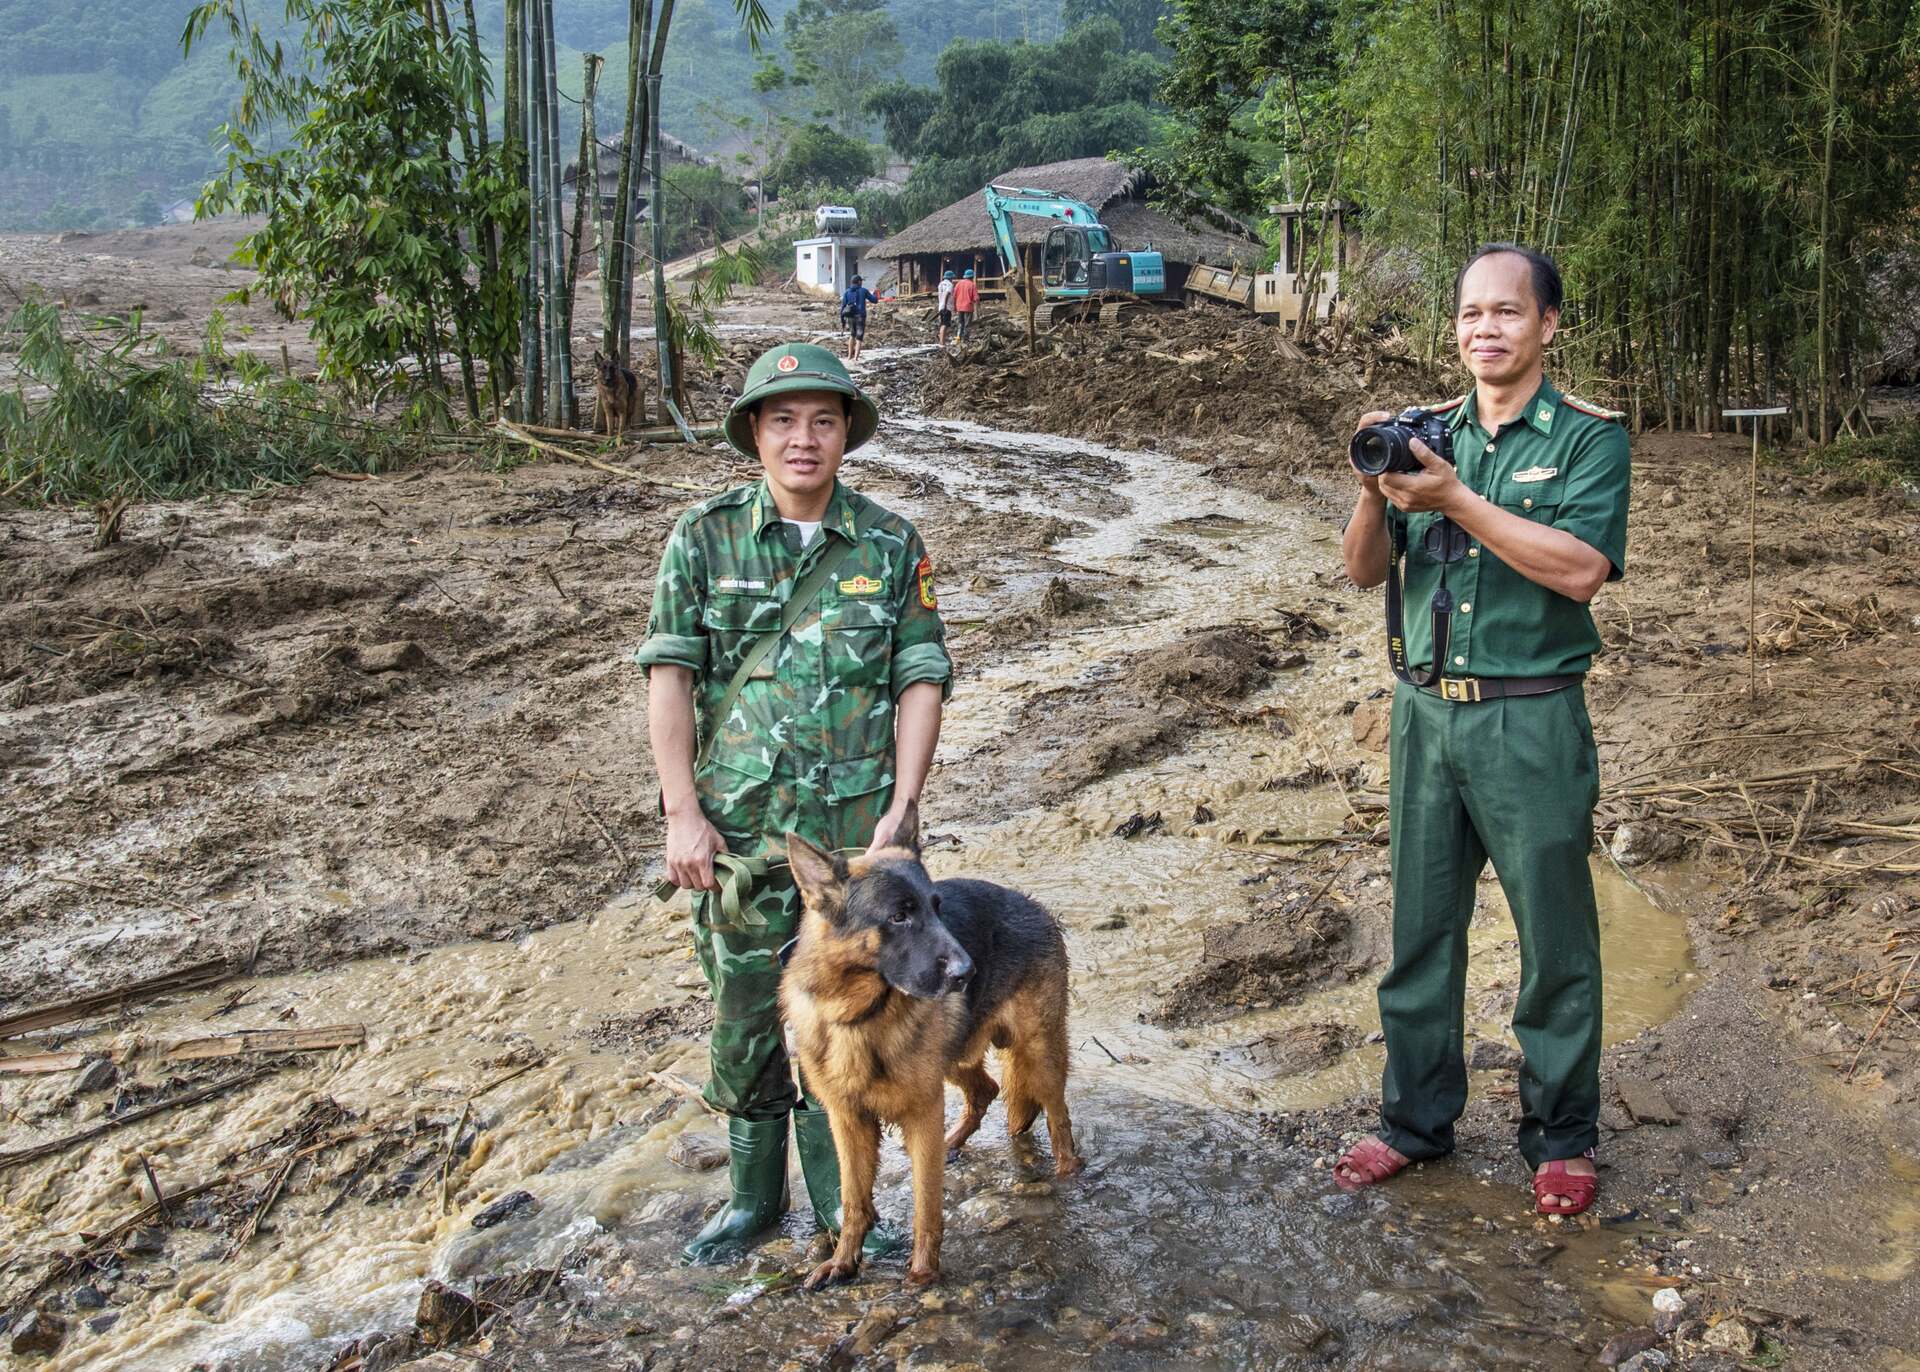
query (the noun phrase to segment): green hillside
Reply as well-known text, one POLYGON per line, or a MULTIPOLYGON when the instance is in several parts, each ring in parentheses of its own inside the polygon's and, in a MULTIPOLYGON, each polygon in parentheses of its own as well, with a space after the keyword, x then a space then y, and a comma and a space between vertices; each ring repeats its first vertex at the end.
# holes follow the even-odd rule
MULTIPOLYGON (((193 196, 222 158, 215 131, 229 113, 235 87, 222 44, 209 42, 183 61, 178 42, 193 0, 148 0, 126 7, 93 0, 0 0, 0 230, 122 227, 139 212, 193 196)), ((742 123, 758 123, 767 112, 752 93, 751 78, 759 62, 742 35, 730 0, 679 0, 670 44, 664 120, 666 131, 698 148, 720 150, 740 146, 742 123)), ((956 37, 1051 38, 1059 32, 1059 0, 888 0, 904 51, 900 74, 913 82, 929 82, 940 50, 956 37)), ((598 50, 607 60, 597 104, 602 130, 617 138, 625 94, 627 0, 556 0, 561 88, 577 100, 581 87, 581 52, 598 50)), ((479 0, 483 44, 497 69, 504 14, 502 0, 479 0)), ((775 25, 765 56, 782 63, 781 21, 797 0, 767 0, 775 25)), ((806 117, 818 95, 804 90, 779 96, 778 112, 806 117)), ((276 0, 253 0, 253 13, 268 29, 282 14, 276 0)), ((571 147, 579 126, 574 112, 566 138, 571 147)))

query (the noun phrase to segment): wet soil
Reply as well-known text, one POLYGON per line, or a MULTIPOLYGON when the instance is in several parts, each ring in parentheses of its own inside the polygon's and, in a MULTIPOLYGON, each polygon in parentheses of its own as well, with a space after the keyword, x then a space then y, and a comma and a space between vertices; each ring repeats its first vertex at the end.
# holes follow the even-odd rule
MULTIPOLYGON (((936 874, 985 876, 1033 891, 1061 917, 1075 969, 1074 1104, 1089 1174, 1057 1185, 1041 1150, 989 1124, 949 1174, 946 1284, 909 1294, 894 1263, 820 1297, 791 1289, 812 1240, 802 1192, 781 1236, 734 1269, 678 1270, 671 1256, 724 1186, 699 1168, 720 1137, 683 1092, 704 1075, 705 1000, 677 910, 643 894, 657 839, 641 682, 622 658, 643 633, 658 548, 679 508, 745 469, 715 448, 628 451, 636 478, 547 463, 493 473, 449 463, 380 479, 132 511, 124 544, 96 555, 80 514, 1 510, 0 760, 12 799, 1 818, 0 1013, 224 953, 251 969, 244 981, 99 1021, 8 1042, 9 1052, 133 1047, 112 1082, 0 1077, 9 1148, 40 1143, 249 1069, 156 1061, 150 1044, 230 1029, 366 1023, 367 1047, 265 1062, 272 1074, 0 1174, 8 1319, 37 1306, 69 1328, 48 1366, 294 1368, 377 1365, 560 1367, 1579 1367, 1653 1319, 1652 1290, 1677 1286, 1687 1308, 1657 1346, 1680 1366, 1912 1367, 1920 1181, 1913 1167, 1915 886, 1897 832, 1914 820, 1916 592, 1911 505, 1776 469, 1761 502, 1764 690, 1745 697, 1743 444, 1657 436, 1639 442, 1632 575, 1598 605, 1610 648, 1590 684, 1622 866, 1596 858, 1609 969, 1605 1191, 1588 1224, 1537 1220, 1510 1139, 1515 947, 1493 883, 1474 925, 1468 1036, 1475 1084, 1460 1155, 1372 1196, 1342 1197, 1325 1182, 1327 1157, 1367 1123, 1380 1061, 1370 990, 1388 952, 1378 605, 1337 576, 1343 428, 1361 409, 1430 397, 1413 363, 1388 354, 1269 366, 1258 326, 1195 316, 1034 366, 994 339, 935 357, 911 320, 880 317, 864 368, 890 416, 912 403, 1000 426, 900 418, 847 468, 850 480, 917 522, 932 549, 960 677, 927 807, 936 874), (58 1255, 152 1206, 143 1157, 166 1194, 218 1181, 26 1295, 58 1255), (409 1331, 429 1277, 486 1302, 465 1322, 445 1296, 409 1331), (1148 401, 1124 412, 1097 400, 1120 357, 1148 401), (1785 784, 1750 779, 1842 762, 1785 784)), ((832 326, 828 309, 769 292, 743 300, 713 404, 759 344, 832 326)), ((0 275, 47 275, 70 245, 2 240, 0 275)), ((888 1144, 879 1208, 905 1219, 907 1170, 888 1144)), ((143 248, 158 282, 203 287, 143 248)))

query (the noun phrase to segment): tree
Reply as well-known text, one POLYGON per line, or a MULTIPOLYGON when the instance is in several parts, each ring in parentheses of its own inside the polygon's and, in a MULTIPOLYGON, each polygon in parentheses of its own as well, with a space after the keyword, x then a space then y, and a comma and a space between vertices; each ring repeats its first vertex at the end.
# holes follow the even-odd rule
POLYGON ((823 124, 815 123, 796 131, 778 160, 767 172, 767 183, 778 195, 807 184, 850 190, 874 174, 873 150, 868 144, 845 136, 823 124))
POLYGON ((232 60, 240 78, 240 101, 222 133, 229 146, 225 168, 203 191, 198 212, 265 214, 266 225, 242 239, 235 256, 258 271, 258 283, 236 293, 243 299, 259 289, 285 317, 306 320, 317 344, 321 377, 366 393, 394 378, 412 387, 414 415, 444 414, 449 406, 442 356, 458 357, 468 413, 481 413, 474 362, 485 358, 497 393, 511 379, 518 326, 513 274, 524 269, 524 199, 508 174, 498 145, 476 144, 469 121, 476 100, 483 118, 487 76, 472 41, 451 41, 443 10, 419 0, 283 0, 287 18, 305 37, 292 54, 249 19, 244 0, 208 0, 194 8, 182 41, 188 52, 215 22, 223 23, 233 41, 232 60), (492 227, 507 227, 496 253, 492 227), (292 125, 284 138, 273 127, 280 119, 292 125))
POLYGON ((868 94, 901 64, 904 50, 885 0, 802 0, 785 18, 786 46, 795 59, 797 73, 814 87, 821 110, 843 134, 858 134, 866 121, 864 106, 868 94))
POLYGON ((1063 0, 1061 7, 1061 22, 1068 30, 1092 19, 1109 18, 1121 25, 1124 46, 1133 51, 1161 54, 1167 51, 1157 36, 1157 27, 1173 8, 1164 0, 1063 0))
POLYGON ((940 56, 937 87, 930 89, 894 82, 875 89, 865 107, 880 120, 890 147, 914 163, 903 208, 916 218, 969 193, 1013 167, 1098 155, 1148 144, 1157 133, 1149 105, 1164 70, 1151 56, 1128 51, 1120 25, 1109 17, 1083 23, 1052 44, 957 41, 940 56))
POLYGON ((157 196, 149 190, 140 193, 129 207, 127 213, 128 222, 135 227, 150 227, 160 224, 164 218, 162 208, 157 196))

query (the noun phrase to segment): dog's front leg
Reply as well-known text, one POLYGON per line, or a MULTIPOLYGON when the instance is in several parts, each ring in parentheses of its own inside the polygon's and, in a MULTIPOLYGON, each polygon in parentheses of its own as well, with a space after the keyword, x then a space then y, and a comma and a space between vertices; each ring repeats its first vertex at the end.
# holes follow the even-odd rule
POLYGON ((853 1277, 858 1269, 863 1240, 877 1218, 873 1197, 877 1168, 880 1133, 879 1119, 869 1114, 856 1114, 828 1103, 829 1120, 836 1149, 841 1182, 842 1228, 833 1256, 816 1267, 803 1284, 808 1289, 816 1289, 828 1283, 853 1277))
POLYGON ((914 1201, 912 1258, 906 1281, 924 1286, 940 1279, 939 1256, 944 1232, 943 1189, 946 1142, 939 1096, 932 1109, 901 1121, 903 1139, 911 1166, 914 1201))

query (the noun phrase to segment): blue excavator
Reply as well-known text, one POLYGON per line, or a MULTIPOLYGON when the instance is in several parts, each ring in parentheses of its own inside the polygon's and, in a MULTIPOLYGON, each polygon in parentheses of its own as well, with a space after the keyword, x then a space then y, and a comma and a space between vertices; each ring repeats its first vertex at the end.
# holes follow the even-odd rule
POLYGON ((1033 302, 1037 326, 1049 328, 1076 322, 1116 323, 1130 309, 1178 304, 1168 296, 1164 258, 1157 250, 1129 251, 1116 249, 1111 233, 1086 203, 1051 191, 989 185, 984 192, 986 208, 1013 295, 1025 304, 1026 283, 1010 217, 1019 214, 1059 221, 1048 232, 1043 251, 1039 301, 1033 302))

